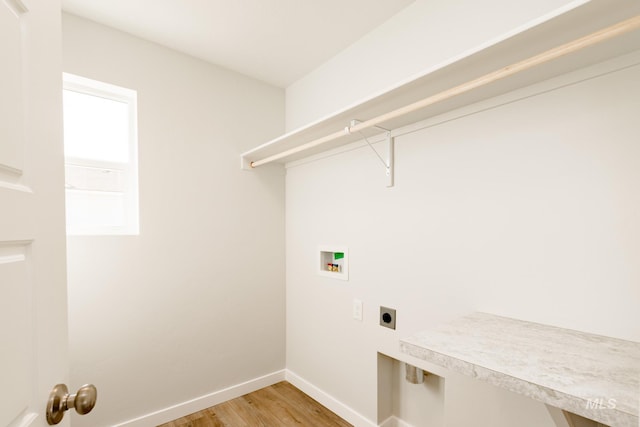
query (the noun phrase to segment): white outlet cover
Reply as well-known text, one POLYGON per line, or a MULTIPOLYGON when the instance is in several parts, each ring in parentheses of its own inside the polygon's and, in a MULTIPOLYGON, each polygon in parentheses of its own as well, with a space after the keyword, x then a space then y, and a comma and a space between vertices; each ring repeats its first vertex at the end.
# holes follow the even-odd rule
POLYGON ((357 320, 362 321, 363 317, 363 305, 362 301, 358 299, 354 299, 353 302, 353 319, 357 320))

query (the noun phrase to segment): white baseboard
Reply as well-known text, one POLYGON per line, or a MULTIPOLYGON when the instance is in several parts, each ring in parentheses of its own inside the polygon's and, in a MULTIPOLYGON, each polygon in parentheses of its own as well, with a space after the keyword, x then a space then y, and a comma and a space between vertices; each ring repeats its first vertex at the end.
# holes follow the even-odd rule
POLYGON ((200 397, 145 415, 116 425, 113 427, 147 427, 160 425, 213 406, 282 381, 286 379, 285 370, 281 370, 222 390, 216 391, 200 397))
POLYGON ((412 425, 394 416, 392 416, 385 420, 382 424, 381 422, 380 427, 413 427, 412 425))
POLYGON ((358 412, 339 401, 327 393, 297 375, 289 370, 285 370, 285 379, 293 385, 317 401, 342 418, 356 427, 377 427, 377 424, 369 420, 358 412))
MULTIPOLYGON (((289 370, 282 370, 199 397, 113 426, 116 427, 150 427, 169 422, 195 412, 205 409, 285 380, 293 385, 356 427, 378 427, 378 425, 301 377, 289 370)), ((411 425, 393 416, 383 422, 379 427, 412 427, 411 425)))

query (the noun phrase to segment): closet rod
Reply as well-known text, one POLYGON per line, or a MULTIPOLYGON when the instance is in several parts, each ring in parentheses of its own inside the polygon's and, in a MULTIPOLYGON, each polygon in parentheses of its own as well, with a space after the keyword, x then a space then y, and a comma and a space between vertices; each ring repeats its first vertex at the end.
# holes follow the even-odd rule
POLYGON ((595 32, 528 58, 485 75, 397 109, 362 122, 285 151, 251 162, 251 167, 256 167, 320 145, 339 138, 347 134, 367 129, 426 107, 473 90, 566 55, 594 45, 640 28, 640 15, 636 16, 595 32))

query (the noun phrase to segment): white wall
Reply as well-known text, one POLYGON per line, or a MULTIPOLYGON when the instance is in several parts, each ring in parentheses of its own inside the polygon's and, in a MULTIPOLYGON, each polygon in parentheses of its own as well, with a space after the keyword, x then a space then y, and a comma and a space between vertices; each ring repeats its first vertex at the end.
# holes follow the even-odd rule
POLYGON ((524 1, 486 0, 417 0, 345 50, 287 88, 286 93, 286 126, 289 131, 295 129, 382 92, 431 68, 467 51, 473 50, 506 34, 521 26, 529 25, 547 15, 553 15, 559 10, 584 3, 588 0, 546 0, 524 1))
POLYGON ((285 368, 284 300, 284 171, 276 167, 248 173, 239 169, 239 153, 282 133, 284 120, 283 91, 237 74, 79 18, 65 14, 63 21, 64 71, 137 90, 139 113, 140 235, 132 237, 69 237, 69 310, 72 390, 89 381, 98 385, 99 403, 92 414, 72 420, 76 426, 108 426, 192 399, 285 368))
MULTIPOLYGON (((386 189, 384 172, 377 159, 367 146, 288 165, 286 182, 287 284, 287 368, 371 421, 377 421, 377 351, 397 358, 400 338, 460 314, 481 311, 632 340, 640 341, 640 314, 636 308, 640 297, 640 237, 639 148, 640 66, 611 71, 640 61, 640 52, 622 61, 602 65, 533 89, 488 102, 459 116, 449 113, 447 121, 430 120, 424 129, 396 138, 396 186, 386 189), (317 276, 317 248, 319 244, 348 246, 350 258, 348 282, 317 276), (396 332, 378 326, 378 311, 380 304, 398 309, 396 332), (351 320, 352 299, 364 301, 364 322, 351 320)), ((446 426, 554 426, 543 405, 512 397, 508 394, 452 374, 445 378, 444 420, 446 426)))
MULTIPOLYGON (((633 160, 640 154, 636 141, 640 129, 632 117, 640 110, 637 81, 631 91, 629 71, 475 114, 473 108, 458 113, 473 115, 438 125, 438 118, 425 124, 432 127, 396 139, 396 187, 388 190, 378 159, 365 147, 289 165, 287 173, 287 367, 309 383, 353 409, 354 420, 382 421, 392 407, 410 422, 422 422, 410 408, 425 400, 425 395, 382 378, 394 374, 380 365, 378 352, 400 359, 397 339, 446 319, 477 310, 635 340, 640 339, 640 318, 633 306, 640 298, 639 243, 640 229, 634 218, 640 206, 635 183, 640 182, 633 160), (348 245, 351 254, 350 281, 346 283, 314 275, 318 244, 348 245), (398 329, 395 333, 377 326, 379 305, 398 308, 398 329), (351 320, 352 298, 364 300, 364 322, 351 320), (403 396, 406 402, 388 401, 386 387, 403 396)), ((515 29, 547 18, 586 1, 552 0, 532 2, 419 0, 287 89, 286 129, 298 128, 384 91, 460 54, 496 40, 515 29)), ((434 408, 442 401, 446 426, 491 425, 553 425, 548 411, 538 403, 432 366, 433 370, 447 377, 443 393, 424 406, 434 408)), ((552 88, 545 84, 535 90, 485 103, 484 108, 552 88)), ((586 76, 579 72, 568 80, 575 82, 586 76)), ((438 410, 424 416, 437 417, 438 410)))

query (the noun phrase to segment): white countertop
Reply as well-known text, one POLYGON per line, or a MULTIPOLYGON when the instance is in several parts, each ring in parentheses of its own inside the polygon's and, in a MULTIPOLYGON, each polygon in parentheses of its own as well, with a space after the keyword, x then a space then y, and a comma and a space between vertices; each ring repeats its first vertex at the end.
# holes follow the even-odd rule
POLYGON ((401 340, 401 351, 413 356, 481 380, 613 427, 639 427, 640 385, 640 343, 623 340, 481 313, 476 313, 401 340))

